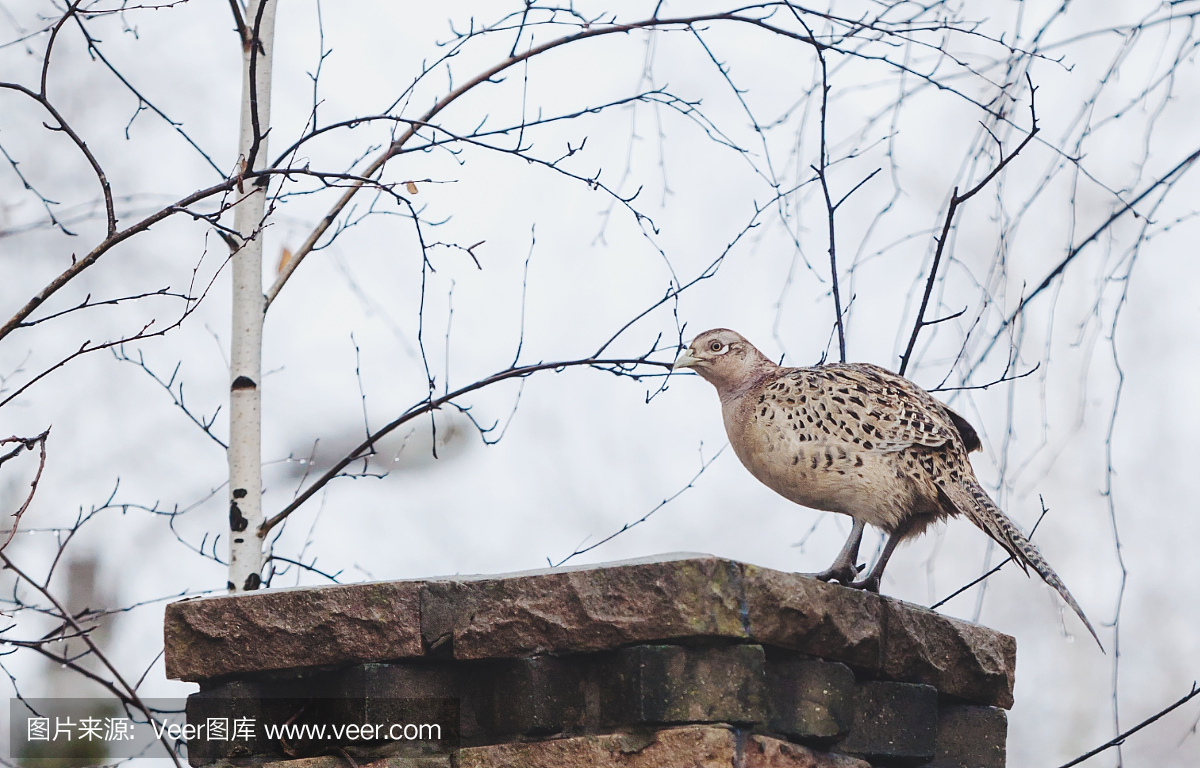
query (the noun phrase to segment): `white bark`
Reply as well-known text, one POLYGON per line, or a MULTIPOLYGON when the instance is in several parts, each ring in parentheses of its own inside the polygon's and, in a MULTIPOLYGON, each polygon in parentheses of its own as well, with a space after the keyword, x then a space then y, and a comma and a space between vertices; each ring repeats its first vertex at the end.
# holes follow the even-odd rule
MULTIPOLYGON (((242 235, 242 246, 233 254, 232 275, 233 285, 231 351, 230 433, 229 448, 230 530, 228 587, 231 593, 258 589, 264 554, 258 528, 262 522, 261 487, 261 419, 260 402, 262 331, 265 305, 262 282, 262 229, 266 199, 266 184, 260 186, 249 179, 241 186, 243 198, 234 209, 234 228, 242 235)), ((260 139, 253 163, 254 171, 265 166, 267 154, 266 134, 270 118, 271 69, 276 0, 251 0, 247 4, 245 23, 252 38, 259 18, 257 33, 259 44, 256 55, 252 46, 244 46, 243 90, 239 143, 239 169, 246 161, 256 138, 252 101, 257 103, 257 122, 260 139), (250 85, 252 59, 255 72, 255 88, 253 94, 250 85)))

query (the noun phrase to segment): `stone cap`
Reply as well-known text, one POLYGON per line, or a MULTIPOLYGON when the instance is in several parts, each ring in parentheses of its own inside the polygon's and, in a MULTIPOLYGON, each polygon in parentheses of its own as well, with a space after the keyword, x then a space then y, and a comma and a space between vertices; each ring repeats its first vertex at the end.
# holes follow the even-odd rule
POLYGON ((168 678, 199 681, 315 667, 424 658, 472 660, 600 652, 643 643, 744 642, 787 649, 843 663, 870 677, 932 685, 941 693, 975 704, 1011 708, 1015 669, 1015 639, 988 628, 950 618, 918 606, 806 577, 703 554, 677 553, 652 558, 498 575, 480 575, 269 590, 254 593, 184 600, 168 605, 165 617, 165 660, 168 678))

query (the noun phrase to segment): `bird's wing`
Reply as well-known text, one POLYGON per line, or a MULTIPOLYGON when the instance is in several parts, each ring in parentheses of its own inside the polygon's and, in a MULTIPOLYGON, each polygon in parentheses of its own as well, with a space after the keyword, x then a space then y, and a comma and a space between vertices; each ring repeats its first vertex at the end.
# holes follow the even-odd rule
POLYGON ((982 443, 976 431, 968 421, 944 403, 934 400, 946 413, 956 428, 962 440, 965 450, 969 453, 982 450, 982 443))
POLYGON ((802 377, 810 387, 819 387, 826 402, 840 411, 869 438, 868 448, 889 452, 898 451, 913 446, 937 448, 957 440, 967 451, 978 446, 979 440, 971 426, 926 392, 907 380, 873 364, 836 364, 798 369, 793 375, 802 377))

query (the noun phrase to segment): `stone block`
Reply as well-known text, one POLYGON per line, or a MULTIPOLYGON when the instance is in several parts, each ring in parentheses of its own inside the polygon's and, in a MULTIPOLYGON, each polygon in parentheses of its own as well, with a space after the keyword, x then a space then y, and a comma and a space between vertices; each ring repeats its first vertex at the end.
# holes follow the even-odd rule
MULTIPOLYGON (((367 706, 372 699, 439 698, 455 698, 461 696, 458 669, 452 664, 441 662, 415 661, 409 662, 363 664, 339 670, 324 677, 323 684, 310 689, 314 695, 358 701, 367 706)), ((356 711, 356 718, 368 714, 368 710, 356 711)))
POLYGON ((786 573, 743 564, 748 623, 755 642, 799 651, 806 654, 849 664, 865 670, 876 671, 880 668, 882 642, 882 600, 878 595, 823 582, 800 574, 786 573))
POLYGON ((422 655, 418 582, 382 582, 317 588, 296 588, 180 601, 167 606, 164 621, 164 649, 167 678, 197 681, 233 674, 359 662, 381 661, 422 655))
POLYGON ((585 678, 580 665, 573 660, 546 656, 498 661, 493 664, 489 702, 491 729, 495 734, 537 736, 583 730, 586 707, 585 678))
POLYGON ((451 663, 417 661, 386 664, 366 664, 339 671, 328 676, 326 685, 312 688, 312 694, 322 697, 315 700, 321 721, 336 724, 437 723, 442 729, 441 747, 456 748, 465 729, 467 738, 483 734, 476 717, 480 695, 461 670, 451 663), (460 715, 464 702, 469 716, 466 720, 460 715))
POLYGON ((946 617, 929 610, 891 599, 884 599, 885 649, 880 672, 889 679, 932 685, 942 693, 976 704, 1010 708, 1013 703, 1013 687, 1015 682, 1016 646, 1014 638, 982 626, 946 617))
POLYGON ((768 727, 770 731, 801 740, 833 740, 846 734, 851 728, 855 712, 856 681, 853 672, 842 663, 773 654, 768 656, 766 663, 766 678, 769 716, 768 727))
POLYGON ((435 658, 452 658, 454 629, 461 612, 468 610, 472 594, 465 581, 441 581, 435 580, 421 584, 419 594, 421 637, 425 655, 435 658))
POLYGON ((935 756, 930 768, 1005 768, 1006 760, 1007 718, 1004 709, 975 706, 951 705, 942 707, 939 713, 935 756))
POLYGON ((658 723, 712 722, 729 723, 761 723, 766 720, 765 655, 761 645, 739 645, 702 648, 664 645, 644 645, 618 650, 599 668, 600 706, 602 722, 616 726, 658 723))
POLYGON ((934 755, 938 718, 938 691, 929 685, 875 681, 868 681, 860 684, 857 696, 854 724, 847 738, 835 746, 836 751, 863 758, 875 765, 902 766, 926 764, 934 755))
POLYGON ((457 757, 457 768, 871 768, 866 762, 840 755, 829 755, 763 736, 750 736, 727 727, 693 725, 662 730, 576 737, 534 742, 512 743, 461 749, 457 757))
MULTIPOLYGON (((262 689, 254 683, 235 681, 223 685, 189 695, 186 704, 186 719, 189 724, 206 725, 210 718, 223 719, 228 723, 231 731, 237 721, 252 721, 256 724, 263 721, 262 689)), ((227 740, 207 739, 191 740, 188 745, 188 761, 193 766, 209 765, 221 759, 244 758, 267 753, 271 748, 261 731, 256 727, 252 739, 232 738, 227 740)))
POLYGON ((422 593, 423 635, 426 647, 441 651, 449 643, 455 659, 481 659, 601 651, 637 643, 705 637, 743 639, 749 636, 742 620, 742 595, 739 564, 709 556, 682 555, 617 564, 539 571, 495 577, 428 581, 422 593))

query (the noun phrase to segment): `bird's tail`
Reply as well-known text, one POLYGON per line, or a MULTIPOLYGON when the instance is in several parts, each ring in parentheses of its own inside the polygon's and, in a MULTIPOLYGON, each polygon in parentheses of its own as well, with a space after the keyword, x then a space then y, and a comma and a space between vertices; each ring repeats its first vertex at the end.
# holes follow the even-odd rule
POLYGON ((1083 611, 1060 578, 1045 560, 1036 546, 1020 532, 1015 523, 996 505, 983 489, 976 484, 977 483, 948 483, 944 488, 956 508, 1004 548, 1028 575, 1028 567, 1032 567, 1044 581, 1056 591, 1079 617, 1103 651, 1103 649, 1096 632, 1083 611))

